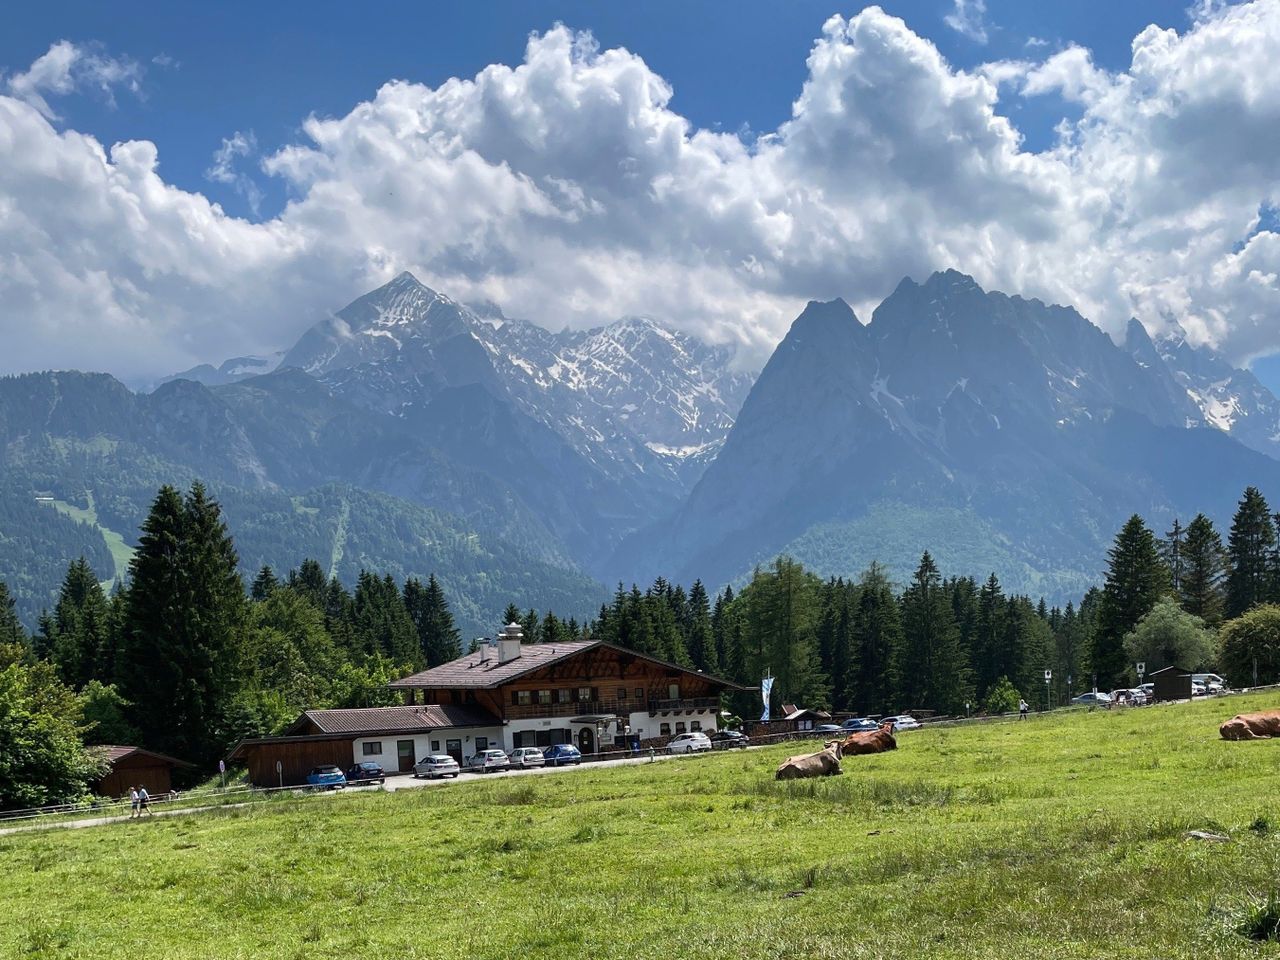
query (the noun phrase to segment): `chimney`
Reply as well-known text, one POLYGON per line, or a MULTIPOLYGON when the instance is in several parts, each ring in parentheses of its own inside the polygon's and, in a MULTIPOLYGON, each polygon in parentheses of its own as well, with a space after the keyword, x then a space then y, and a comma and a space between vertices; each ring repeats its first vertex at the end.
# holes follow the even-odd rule
POLYGON ((498 638, 498 663, 506 663, 521 656, 521 646, 523 638, 523 631, 520 624, 513 622, 504 627, 498 638))
POLYGON ((477 648, 479 655, 478 661, 479 665, 485 665, 492 661, 493 645, 489 638, 480 638, 477 642, 477 648))

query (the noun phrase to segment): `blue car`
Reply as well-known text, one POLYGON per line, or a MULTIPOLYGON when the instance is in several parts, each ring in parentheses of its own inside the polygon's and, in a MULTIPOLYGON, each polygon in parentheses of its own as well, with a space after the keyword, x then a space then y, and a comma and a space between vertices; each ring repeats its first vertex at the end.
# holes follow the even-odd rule
POLYGON ((866 718, 852 718, 844 721, 841 725, 842 731, 851 733, 858 732, 868 732, 878 730, 878 724, 873 720, 866 718))
POLYGON ((542 752, 547 766, 559 766, 571 764, 580 764, 583 757, 577 748, 569 744, 558 744, 548 747, 542 752))
POLYGON ((316 789, 338 789, 346 786, 347 780, 341 769, 334 764, 315 766, 305 778, 308 785, 316 789))

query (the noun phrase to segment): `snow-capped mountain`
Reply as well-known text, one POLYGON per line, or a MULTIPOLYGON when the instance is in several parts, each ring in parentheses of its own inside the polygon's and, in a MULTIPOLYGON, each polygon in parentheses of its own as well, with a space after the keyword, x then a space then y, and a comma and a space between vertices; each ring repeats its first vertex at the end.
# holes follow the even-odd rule
POLYGON ((646 318, 630 317, 594 330, 553 333, 527 321, 507 318, 493 303, 468 307, 424 286, 407 272, 304 333, 282 361, 326 380, 364 404, 405 417, 445 389, 475 382, 513 401, 520 411, 561 436, 572 448, 603 471, 636 473, 676 492, 687 489, 728 432, 753 378, 732 368, 732 353, 646 318))
POLYGON ((1153 356, 1158 358, 1173 381, 1195 407, 1188 425, 1199 423, 1222 430, 1253 449, 1280 460, 1280 400, 1249 371, 1236 367, 1210 347, 1192 345, 1176 321, 1164 335, 1152 340, 1137 320, 1130 322, 1125 345, 1140 363, 1150 363, 1153 356))

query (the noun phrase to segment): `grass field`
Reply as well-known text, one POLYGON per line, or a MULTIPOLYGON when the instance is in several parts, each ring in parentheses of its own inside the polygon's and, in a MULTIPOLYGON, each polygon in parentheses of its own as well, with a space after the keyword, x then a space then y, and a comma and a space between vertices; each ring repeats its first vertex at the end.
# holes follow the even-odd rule
POLYGON ((1280 944, 1255 944, 1234 931, 1250 899, 1272 891, 1280 873, 1280 742, 1225 743, 1217 739, 1216 723, 1237 711, 1280 705, 1274 694, 1125 712, 1098 712, 902 735, 897 753, 846 760, 844 777, 779 784, 771 779, 774 765, 797 746, 401 792, 318 797, 204 815, 0 838, 0 957, 254 957, 644 958, 1085 957, 1251 957, 1280 955, 1280 944), (1183 839, 1193 829, 1226 833, 1230 843, 1183 839))

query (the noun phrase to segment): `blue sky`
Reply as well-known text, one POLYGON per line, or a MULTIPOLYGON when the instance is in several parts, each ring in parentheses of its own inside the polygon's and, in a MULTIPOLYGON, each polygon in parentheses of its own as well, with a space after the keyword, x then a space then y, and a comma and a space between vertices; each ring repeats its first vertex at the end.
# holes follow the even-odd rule
MULTIPOLYGON (((203 191, 237 216, 254 216, 233 186, 212 182, 204 175, 223 137, 252 130, 263 153, 298 139, 300 121, 310 114, 341 116, 391 78, 437 85, 452 77, 471 77, 490 63, 519 64, 528 35, 558 23, 591 31, 603 48, 622 46, 638 54, 675 89, 672 107, 701 128, 771 131, 788 117, 805 78, 805 59, 824 21, 834 12, 850 14, 861 8, 811 0, 647 3, 525 2, 502 1, 479 4, 388 3, 377 6, 327 2, 308 4, 305 17, 295 4, 107 4, 96 2, 21 5, 9 11, 0 41, 0 65, 11 71, 34 61, 56 40, 101 44, 107 55, 131 57, 146 69, 143 96, 117 95, 114 109, 88 95, 58 105, 69 127, 92 133, 105 143, 142 137, 158 144, 165 178, 186 189, 203 191)), ((1087 0, 1050 4, 989 0, 983 20, 989 27, 985 45, 962 35, 944 23, 954 4, 935 0, 887 1, 879 5, 934 42, 952 64, 966 68, 994 59, 1026 56, 1030 38, 1048 41, 1050 51, 1074 42, 1090 49, 1099 65, 1118 70, 1128 65, 1132 37, 1150 22, 1182 29, 1188 24, 1187 2, 1087 0)), ((1057 96, 1016 104, 1012 113, 1031 150, 1051 144, 1055 123, 1076 111, 1057 96)), ((272 215, 286 199, 283 185, 269 177, 256 178, 265 196, 259 214, 272 215)))
MULTIPOLYGON (((1241 364, 1280 350, 1280 171, 1280 0, 1033 4, 1008 0, 885 0, 881 9, 799 0, 682 3, 290 4, 25 4, 8 11, 0 42, 0 141, 12 144, 0 181, 0 301, 11 320, 0 372, 55 366, 100 367, 138 380, 230 356, 281 349, 316 320, 404 268, 459 300, 485 299, 554 329, 646 313, 762 360, 808 298, 845 297, 863 318, 901 279, 955 266, 990 288, 1071 304, 1111 333, 1136 315, 1155 334, 1174 322, 1241 364)), ((1256 365, 1279 388, 1280 361, 1256 365)))

